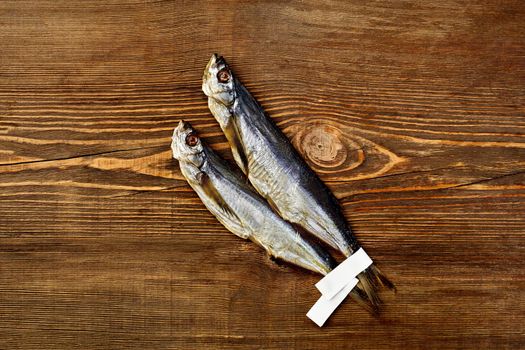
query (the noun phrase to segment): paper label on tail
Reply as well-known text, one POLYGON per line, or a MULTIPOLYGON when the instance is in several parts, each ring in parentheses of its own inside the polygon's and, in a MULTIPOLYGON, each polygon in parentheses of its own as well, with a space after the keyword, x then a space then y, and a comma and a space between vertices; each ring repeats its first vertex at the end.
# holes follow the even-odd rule
POLYGON ((360 273, 370 266, 372 264, 372 260, 362 248, 361 248, 354 253, 318 282, 315 286, 321 292, 322 296, 330 299, 340 292, 344 288, 360 273))
POLYGON ((307 314, 307 318, 308 317, 320 327, 322 327, 325 322, 340 304, 352 290, 358 282, 357 278, 353 278, 353 279, 339 290, 334 296, 330 298, 326 295, 322 295, 318 300, 312 307, 307 314))

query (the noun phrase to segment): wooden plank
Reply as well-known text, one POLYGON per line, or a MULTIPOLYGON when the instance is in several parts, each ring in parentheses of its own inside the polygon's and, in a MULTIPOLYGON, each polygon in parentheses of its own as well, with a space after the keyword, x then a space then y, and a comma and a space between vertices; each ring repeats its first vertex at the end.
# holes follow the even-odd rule
POLYGON ((458 349, 515 349, 525 347, 524 247, 525 191, 525 30, 523 1, 364 2, 120 1, 4 1, 0 3, 0 325, 0 349, 284 349, 458 349), (385 309, 378 320, 351 302, 344 303, 321 330, 304 316, 318 296, 313 285, 320 277, 293 267, 272 263, 259 248, 228 233, 206 210, 184 181, 168 147, 172 129, 182 117, 192 123, 220 155, 233 159, 200 89, 202 71, 212 52, 224 54, 240 77, 308 161, 334 191, 362 244, 398 287, 397 294, 384 294, 385 309))

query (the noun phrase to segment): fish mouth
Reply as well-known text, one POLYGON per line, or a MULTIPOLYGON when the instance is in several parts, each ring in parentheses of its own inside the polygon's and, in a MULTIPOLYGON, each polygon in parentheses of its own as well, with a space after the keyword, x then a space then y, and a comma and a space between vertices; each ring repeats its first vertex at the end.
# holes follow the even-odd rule
POLYGON ((227 67, 226 61, 225 61, 224 57, 217 54, 214 54, 215 62, 215 66, 218 67, 222 65, 226 67, 227 67))
POLYGON ((228 65, 225 60, 224 57, 216 53, 214 53, 209 60, 204 71, 203 80, 204 84, 211 75, 224 68, 228 68, 228 65))
POLYGON ((177 135, 180 135, 187 132, 188 131, 192 131, 193 129, 190 123, 183 120, 180 120, 179 124, 178 125, 174 130, 173 135, 174 139, 177 135))
POLYGON ((214 68, 217 64, 218 60, 221 58, 217 53, 213 53, 210 59, 207 64, 207 65, 205 69, 205 73, 210 73, 213 67, 214 68))
POLYGON ((212 70, 222 65, 227 66, 226 62, 223 56, 221 56, 217 53, 213 53, 207 64, 206 69, 205 67, 205 72, 211 73, 212 70))
POLYGON ((212 72, 212 71, 216 65, 216 63, 218 59, 218 54, 214 53, 211 57, 207 64, 205 69, 204 69, 202 81, 202 90, 205 94, 206 96, 210 96, 212 93, 209 84, 211 84, 212 78, 211 80, 212 72))

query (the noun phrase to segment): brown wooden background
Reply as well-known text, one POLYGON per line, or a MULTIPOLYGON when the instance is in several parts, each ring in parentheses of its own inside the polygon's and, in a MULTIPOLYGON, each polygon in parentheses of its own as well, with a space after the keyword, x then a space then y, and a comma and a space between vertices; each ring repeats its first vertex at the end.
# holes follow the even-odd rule
POLYGON ((0 12, 0 349, 374 349, 516 349, 525 347, 524 247, 525 209, 525 6, 523 1, 309 1, 295 2, 267 1, 1 1, 0 12), (212 52, 224 54, 237 73, 343 203, 346 215, 367 251, 398 286, 397 294, 385 294, 386 307, 381 318, 376 320, 352 302, 346 302, 321 330, 304 316, 318 296, 313 286, 319 276, 297 269, 272 263, 259 248, 228 233, 206 210, 183 180, 169 149, 172 128, 182 118, 192 122, 217 151, 231 159, 225 140, 209 111, 200 87, 202 71, 212 52))

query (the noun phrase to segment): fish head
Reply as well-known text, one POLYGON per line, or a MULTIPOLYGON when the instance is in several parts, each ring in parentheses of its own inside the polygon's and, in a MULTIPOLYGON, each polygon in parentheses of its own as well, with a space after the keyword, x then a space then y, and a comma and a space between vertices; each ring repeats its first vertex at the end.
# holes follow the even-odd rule
POLYGON ((200 167, 204 161, 204 148, 201 139, 193 128, 190 123, 181 120, 176 128, 174 129, 171 146, 173 157, 180 162, 190 163, 198 167, 200 167))
POLYGON ((233 105, 235 98, 235 79, 231 70, 223 57, 216 54, 213 54, 208 63, 204 71, 203 78, 202 89, 205 94, 219 103, 227 107, 233 105))

